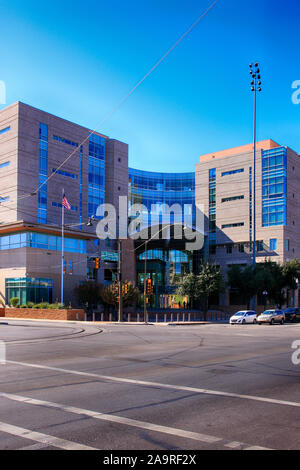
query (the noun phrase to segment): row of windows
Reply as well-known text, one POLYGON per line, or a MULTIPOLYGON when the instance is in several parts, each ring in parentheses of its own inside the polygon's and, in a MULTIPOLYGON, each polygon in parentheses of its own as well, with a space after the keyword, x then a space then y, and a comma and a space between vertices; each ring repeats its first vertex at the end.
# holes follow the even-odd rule
POLYGON ((6 167, 10 165, 10 161, 6 162, 0 164, 0 169, 6 167))
POLYGON ((0 197, 0 203, 6 202, 10 200, 10 196, 5 196, 7 197, 0 197))
POLYGON ((244 222, 241 222, 239 223, 223 224, 222 227, 222 229, 227 228, 233 228, 240 227, 244 226, 244 222))
MULTIPOLYGON (((52 206, 55 207, 61 208, 62 206, 62 204, 57 202, 52 202, 52 206)), ((69 210, 73 211, 77 211, 77 206, 72 206, 71 204, 71 209, 69 210)))
POLYGON ((262 223, 263 227, 281 225, 286 225, 287 187, 287 169, 286 164, 287 160, 286 149, 282 147, 276 149, 266 150, 262 151, 262 223))
MULTIPOLYGON (((62 238, 58 236, 51 235, 33 232, 28 232, 24 233, 19 233, 0 237, 0 250, 4 250, 29 247, 58 251, 61 251, 62 247, 62 238)), ((64 239, 64 248, 66 252, 79 253, 86 253, 86 240, 75 239, 66 237, 64 239)))
POLYGON ((10 126, 9 126, 5 128, 0 130, 0 135, 6 132, 10 131, 10 126))
POLYGON ((76 147, 78 147, 78 143, 72 141, 68 139, 60 137, 60 136, 53 135, 53 139, 59 142, 60 142, 76 147))
POLYGON ((239 195, 241 196, 237 196, 222 198, 221 202, 223 203, 228 202, 229 202, 237 200, 242 200, 244 199, 244 195, 239 195))
POLYGON ((225 176, 241 173, 245 172, 244 171, 244 169, 236 169, 238 170, 234 170, 223 172, 221 175, 222 177, 225 176))
POLYGON ((100 136, 96 134, 91 134, 89 137, 89 156, 99 160, 105 160, 105 138, 100 136))
POLYGON ((47 223, 47 169, 48 147, 48 127, 45 123, 40 123, 39 126, 39 186, 42 186, 38 192, 38 222, 45 224, 47 223))
POLYGON ((54 168, 53 167, 52 172, 63 176, 64 176, 74 179, 78 180, 76 179, 79 177, 75 174, 70 173, 64 170, 57 170, 54 168))

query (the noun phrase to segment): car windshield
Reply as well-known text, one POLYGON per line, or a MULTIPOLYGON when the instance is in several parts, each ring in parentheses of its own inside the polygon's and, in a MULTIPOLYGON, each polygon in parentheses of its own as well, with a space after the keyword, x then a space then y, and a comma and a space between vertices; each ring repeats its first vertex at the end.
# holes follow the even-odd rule
POLYGON ((293 308, 287 308, 289 309, 285 309, 284 312, 287 313, 295 313, 295 309, 293 308))
POLYGON ((275 313, 275 311, 269 310, 267 311, 266 311, 262 314, 265 315, 271 315, 275 313))
POLYGON ((238 312, 233 315, 235 316, 241 316, 245 315, 246 312, 242 311, 240 312, 238 312))

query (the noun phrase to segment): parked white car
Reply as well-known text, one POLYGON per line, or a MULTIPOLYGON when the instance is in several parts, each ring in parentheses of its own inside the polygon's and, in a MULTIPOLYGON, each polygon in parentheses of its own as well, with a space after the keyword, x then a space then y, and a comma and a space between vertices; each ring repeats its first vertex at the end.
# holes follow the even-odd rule
POLYGON ((272 326, 275 322, 276 323, 284 324, 285 319, 285 315, 283 311, 281 310, 277 310, 273 309, 275 310, 267 310, 260 315, 259 315, 257 319, 257 323, 260 325, 263 323, 268 323, 272 326))
POLYGON ((240 311, 234 314, 230 319, 229 323, 232 324, 255 324, 257 321, 257 315, 255 311, 249 310, 245 310, 247 311, 240 311))

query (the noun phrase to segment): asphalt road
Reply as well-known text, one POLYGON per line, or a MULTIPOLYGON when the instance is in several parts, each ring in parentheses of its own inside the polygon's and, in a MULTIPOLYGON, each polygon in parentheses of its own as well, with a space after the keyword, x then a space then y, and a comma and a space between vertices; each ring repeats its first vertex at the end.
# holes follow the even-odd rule
POLYGON ((99 326, 76 324, 10 321, 0 321, 0 339, 6 342, 6 364, 0 364, 0 449, 94 449, 115 450, 250 449, 254 448, 281 449, 300 449, 300 366, 292 363, 292 343, 300 338, 300 325, 249 325, 233 326, 222 324, 187 326, 144 325, 140 326, 112 325, 99 326))

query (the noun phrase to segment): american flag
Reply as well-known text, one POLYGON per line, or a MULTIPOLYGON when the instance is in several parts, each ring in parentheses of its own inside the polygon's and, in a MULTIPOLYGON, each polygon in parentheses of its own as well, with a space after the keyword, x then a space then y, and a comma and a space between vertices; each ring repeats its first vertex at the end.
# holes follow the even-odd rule
POLYGON ((65 209, 70 210, 71 208, 71 206, 68 201, 64 193, 62 200, 62 205, 63 205, 65 209))

